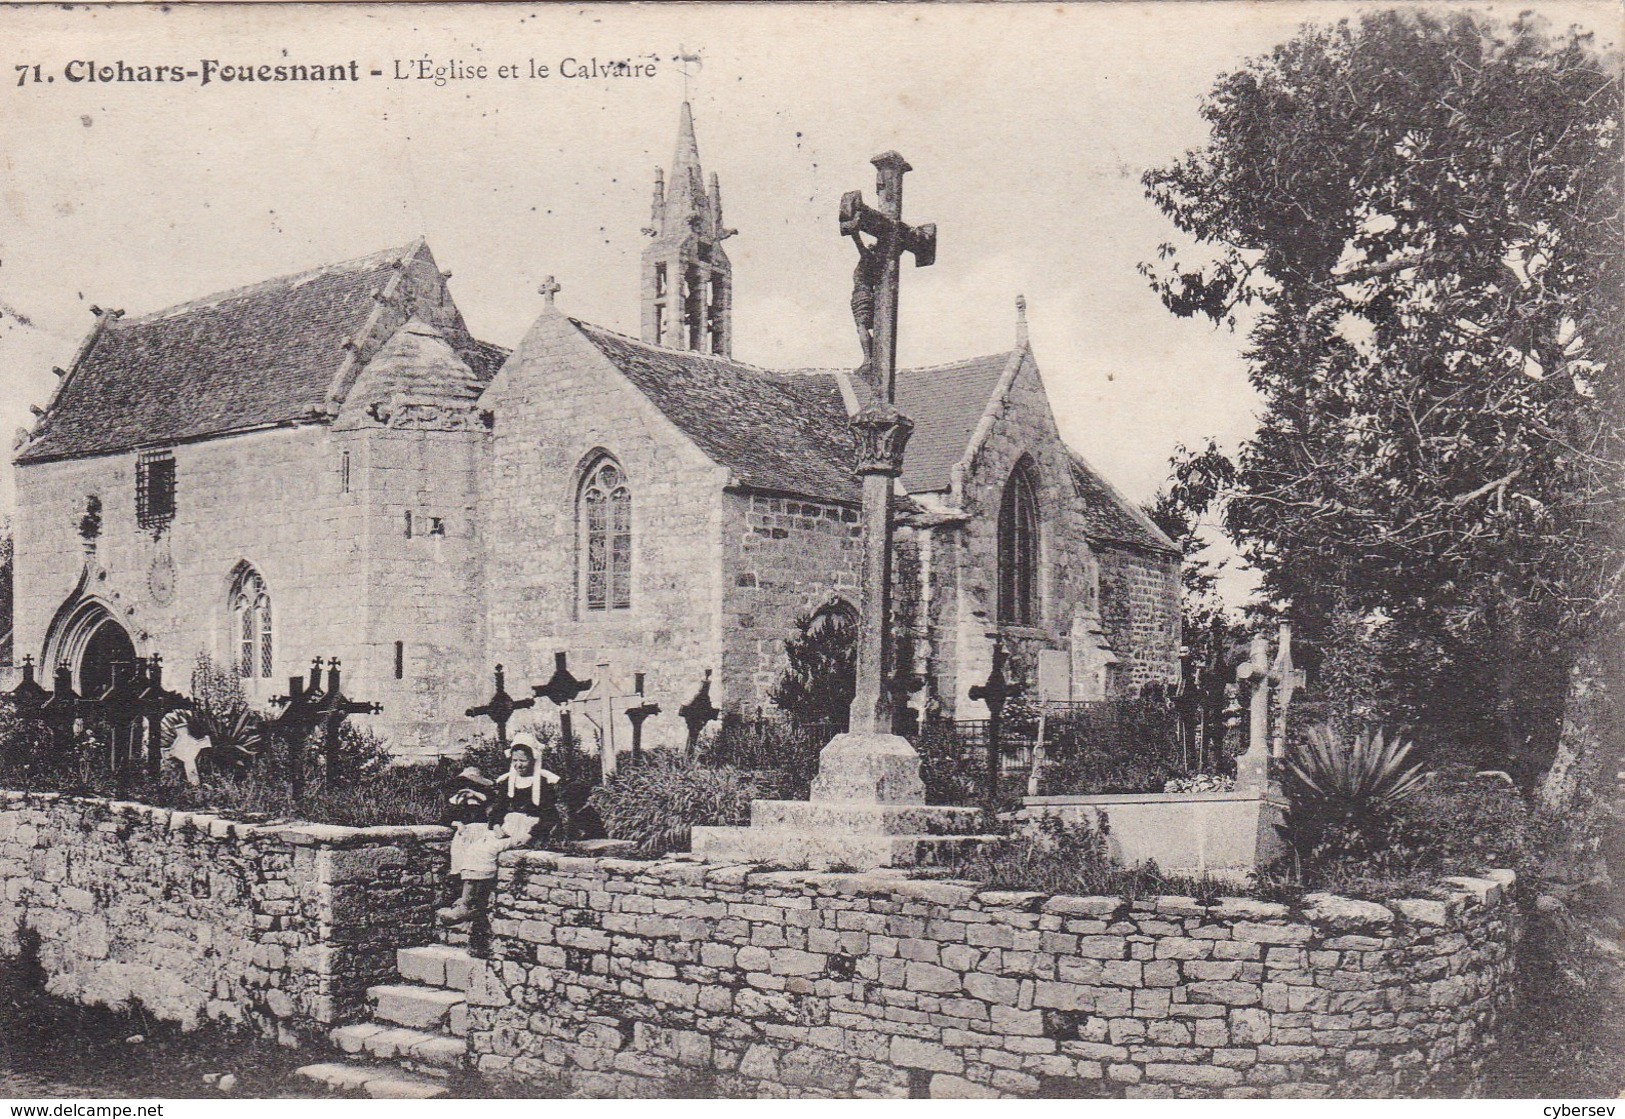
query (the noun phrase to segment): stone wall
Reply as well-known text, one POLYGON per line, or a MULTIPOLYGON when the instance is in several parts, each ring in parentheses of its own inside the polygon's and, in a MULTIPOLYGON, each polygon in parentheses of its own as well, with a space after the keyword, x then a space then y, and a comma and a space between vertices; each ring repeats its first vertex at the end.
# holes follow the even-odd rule
POLYGON ((861 597, 862 532, 856 509, 830 504, 755 494, 730 494, 726 505, 723 562, 731 580, 724 590, 722 677, 731 683, 730 701, 747 711, 770 705, 768 694, 786 667, 785 640, 798 633, 797 620, 838 597, 856 609, 861 597))
POLYGON ((286 1041, 321 1033, 320 1027, 352 1019, 362 1012, 367 987, 393 978, 397 947, 430 941, 446 863, 444 827, 367 828, 279 825, 252 826, 215 817, 130 803, 0 791, 0 955, 11 957, 36 949, 51 992, 83 1002, 112 1004, 137 999, 157 1017, 191 1026, 206 1018, 241 1023, 286 1041))
POLYGON ((1318 1096, 1468 1092, 1506 1011, 1518 925, 1509 872, 1455 881, 1450 897, 1379 905, 1311 894, 1303 908, 1235 899, 1050 897, 886 876, 769 872, 680 861, 650 863, 526 853, 509 857, 498 888, 493 961, 471 994, 470 1045, 482 1072, 605 1096, 687 1091, 710 1095, 865 1096, 1087 1095, 1318 1096))
MULTIPOLYGON (((694 693, 706 669, 718 669, 721 653, 722 543, 727 471, 713 464, 560 313, 549 310, 538 319, 481 400, 497 416, 482 488, 486 582, 487 660, 506 664, 509 691, 545 681, 553 673, 555 652, 566 651, 578 678, 597 678, 600 664, 624 687, 638 671, 646 673, 647 696, 665 711, 645 725, 645 744, 667 745, 685 742, 687 732, 675 713, 694 693), (583 473, 604 452, 620 463, 631 490, 632 598, 629 610, 588 611, 582 608, 578 583, 577 496, 583 473)), ((513 730, 532 720, 557 722, 552 704, 516 717, 513 730)), ((721 677, 711 696, 720 707, 731 703, 730 680, 721 677)), ((617 734, 630 729, 622 719, 617 734)))
POLYGON ((1177 559, 1145 550, 1102 544, 1100 551, 1100 614, 1106 633, 1120 660, 1114 671, 1114 687, 1120 695, 1152 682, 1173 682, 1179 678, 1180 619, 1179 612, 1179 568, 1177 559))

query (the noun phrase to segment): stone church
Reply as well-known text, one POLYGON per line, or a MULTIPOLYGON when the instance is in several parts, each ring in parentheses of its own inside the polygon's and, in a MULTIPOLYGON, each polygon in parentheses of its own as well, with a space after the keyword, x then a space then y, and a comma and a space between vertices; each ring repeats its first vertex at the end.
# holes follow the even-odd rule
MULTIPOLYGON (((424 241, 137 316, 103 309, 16 454, 15 656, 70 668, 81 693, 101 688, 118 662, 160 653, 177 687, 200 651, 237 671, 250 698, 265 705, 317 656, 341 659, 348 694, 383 705, 370 723, 408 756, 442 751, 490 726, 463 713, 490 693, 492 666, 501 661, 516 697, 551 675, 556 651, 598 685, 582 706, 591 720, 625 707, 635 672, 663 711, 644 730, 651 743, 681 741, 677 710, 712 670, 712 699, 725 710, 765 707, 797 626, 852 612, 858 601, 859 496, 847 419, 861 404, 862 382, 844 370, 770 371, 733 358, 732 281, 717 177, 702 175, 691 110, 684 104, 670 177, 655 179, 652 238, 642 254, 640 337, 569 318, 545 284, 543 312, 513 350, 473 337, 424 241)), ((1012 673, 1053 699, 1095 699, 1175 677, 1179 660, 1178 551, 1142 514, 1061 441, 1021 314, 1005 351, 897 374, 898 405, 916 424, 899 487, 896 628, 915 710, 966 719, 986 715, 967 691, 988 674, 995 632, 1011 652, 1012 673)), ((550 704, 516 719, 555 720, 550 704)))

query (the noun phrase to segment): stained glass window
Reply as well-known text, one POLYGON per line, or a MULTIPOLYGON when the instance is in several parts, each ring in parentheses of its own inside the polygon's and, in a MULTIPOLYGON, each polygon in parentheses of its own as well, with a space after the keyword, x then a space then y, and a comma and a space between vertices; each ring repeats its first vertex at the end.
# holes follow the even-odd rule
POLYGON ((588 472, 583 487, 580 508, 581 525, 580 529, 585 608, 589 611, 630 609, 631 602, 632 531, 630 491, 619 465, 607 458, 598 460, 588 472))
POLYGON ((273 669, 273 648, 271 600, 263 579, 253 568, 245 565, 240 568, 234 581, 230 604, 233 623, 233 632, 238 648, 236 663, 239 676, 244 679, 271 678, 273 669))

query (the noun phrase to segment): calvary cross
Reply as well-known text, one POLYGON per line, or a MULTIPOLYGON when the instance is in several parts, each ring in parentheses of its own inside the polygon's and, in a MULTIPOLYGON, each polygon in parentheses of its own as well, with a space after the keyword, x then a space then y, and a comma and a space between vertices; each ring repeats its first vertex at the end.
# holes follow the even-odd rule
MULTIPOLYGON (((871 322, 860 324, 860 332, 867 326, 870 337, 863 338, 866 363, 876 397, 895 403, 895 372, 899 263, 904 252, 913 254, 917 268, 933 265, 936 253, 936 227, 934 223, 911 227, 901 221, 902 176, 912 168, 900 154, 890 150, 870 160, 877 169, 878 210, 865 204, 861 191, 845 192, 840 203, 839 234, 852 237, 860 250, 859 286, 866 286, 866 276, 872 276, 876 290, 866 293, 872 298, 871 322), (875 238, 873 245, 864 246, 860 234, 875 238)), ((854 308, 861 302, 859 292, 854 295, 854 308)))
POLYGON ((901 219, 903 175, 912 168, 901 155, 891 150, 871 159, 877 170, 878 209, 865 204, 859 191, 845 193, 840 204, 840 235, 851 237, 860 254, 852 302, 866 358, 864 367, 871 390, 868 401, 851 420, 858 448, 857 472, 862 479, 863 551, 862 594, 855 695, 849 716, 853 733, 892 734, 892 690, 886 686, 892 662, 889 645, 894 481, 901 474, 904 450, 913 425, 895 406, 895 378, 900 256, 912 252, 918 268, 933 264, 936 251, 936 225, 908 226, 901 219))

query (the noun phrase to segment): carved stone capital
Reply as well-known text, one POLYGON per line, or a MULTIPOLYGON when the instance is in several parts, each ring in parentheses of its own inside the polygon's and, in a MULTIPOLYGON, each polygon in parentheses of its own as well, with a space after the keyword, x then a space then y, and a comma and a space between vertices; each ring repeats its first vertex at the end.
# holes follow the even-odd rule
POLYGON ((913 429, 913 422, 893 405, 878 399, 865 405, 850 421, 857 440, 857 471, 860 475, 881 474, 893 477, 900 475, 906 446, 913 429))

